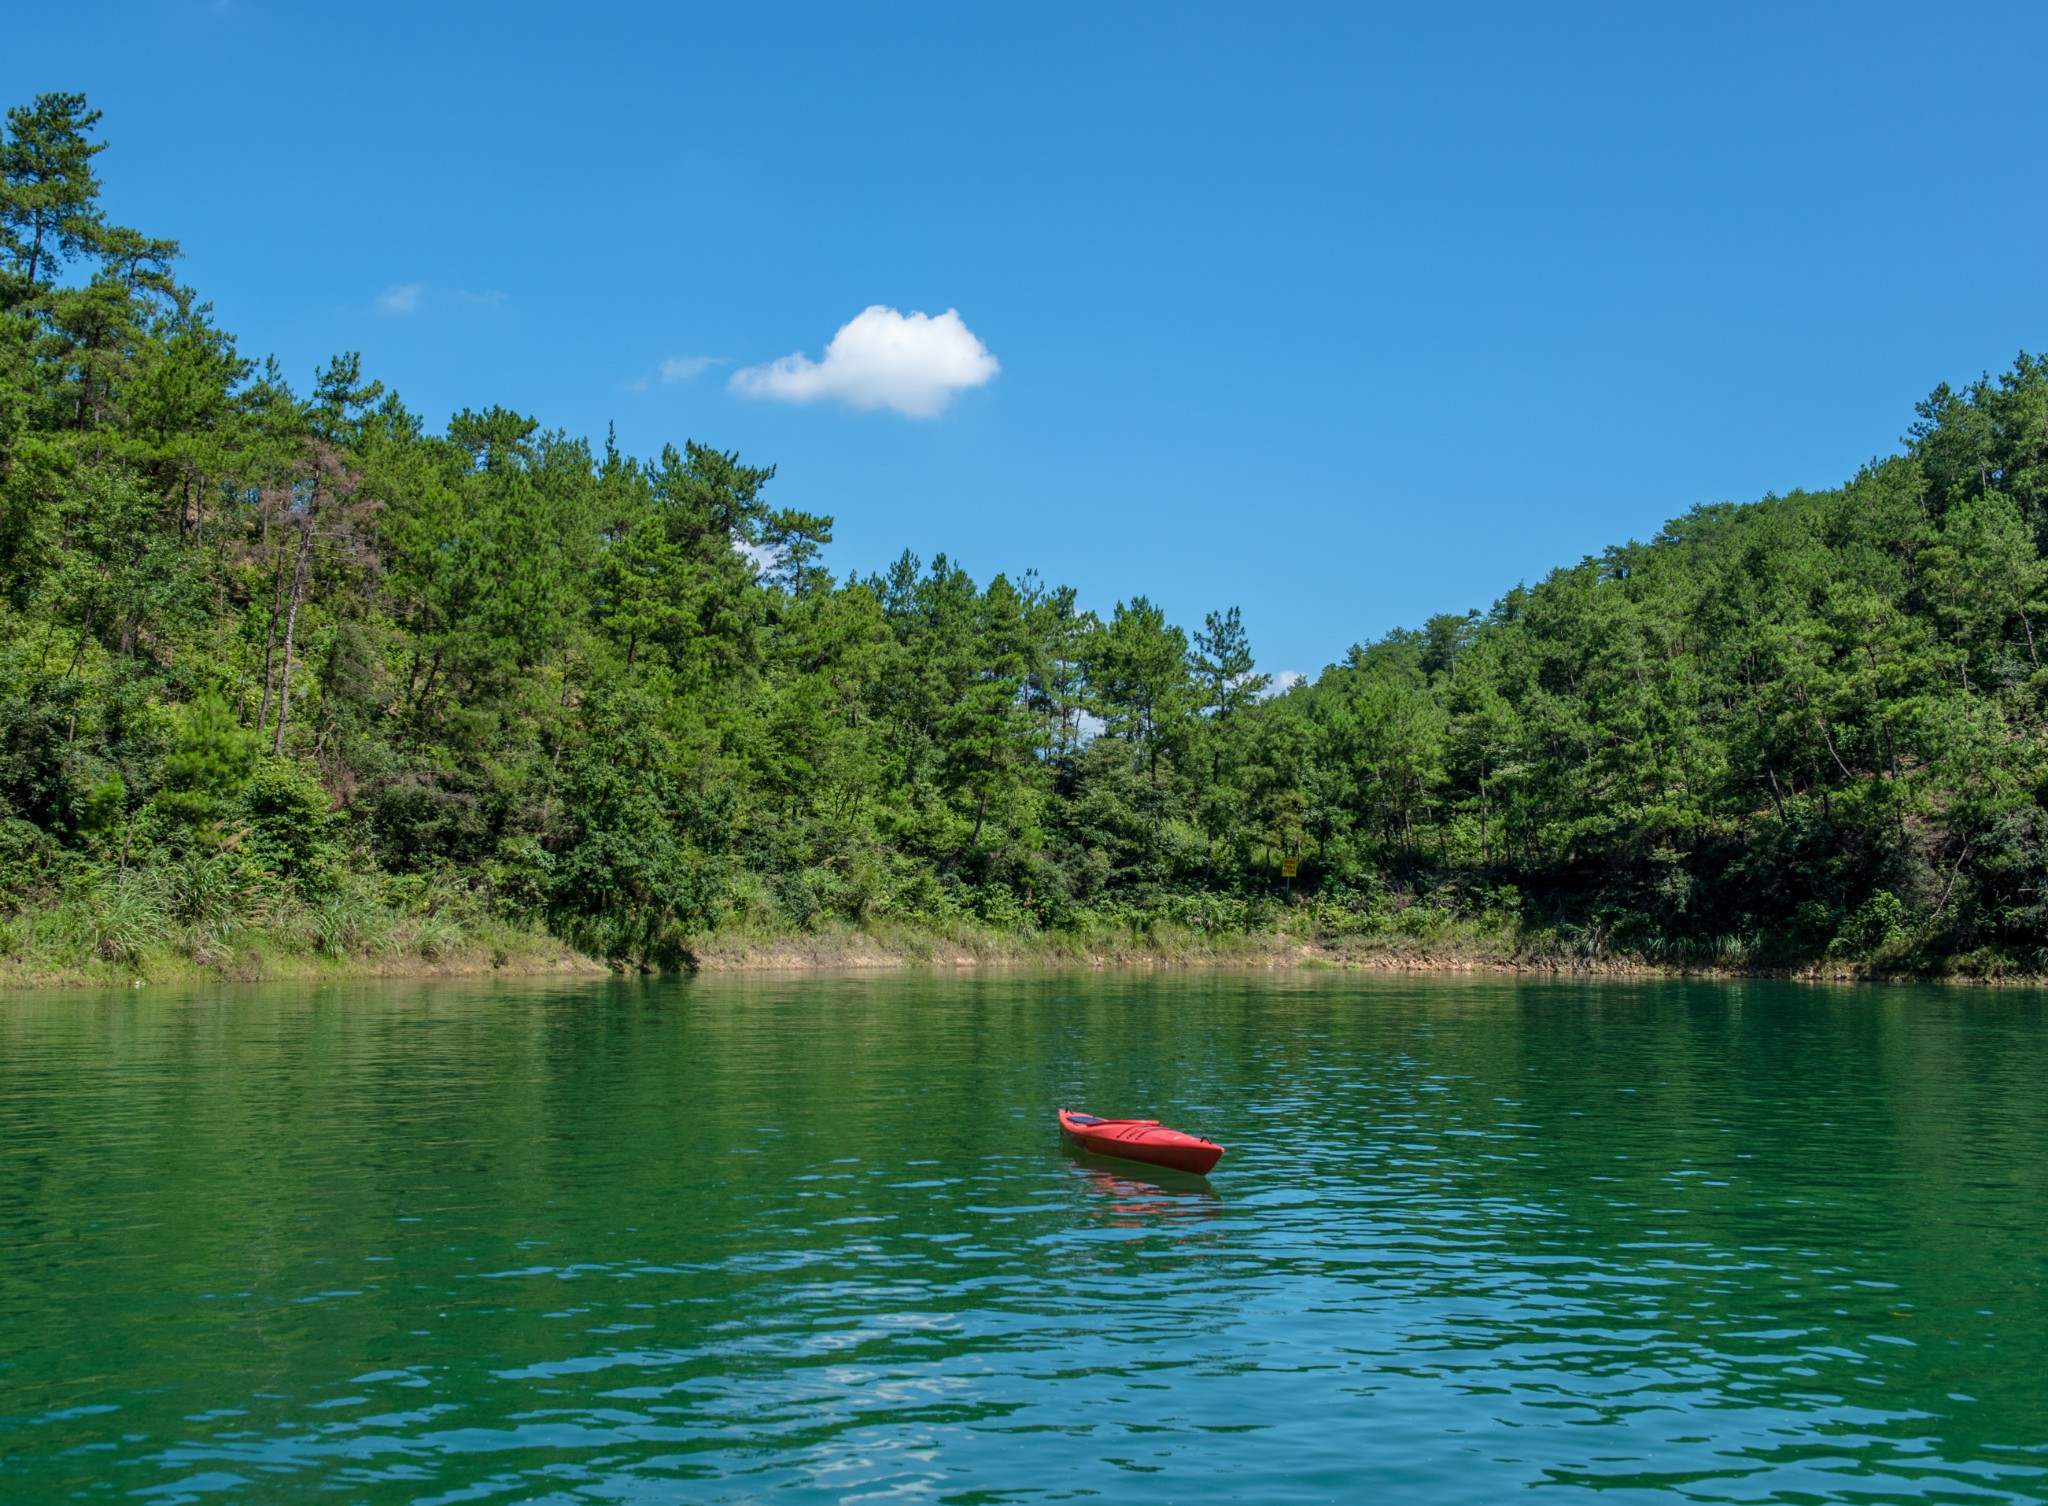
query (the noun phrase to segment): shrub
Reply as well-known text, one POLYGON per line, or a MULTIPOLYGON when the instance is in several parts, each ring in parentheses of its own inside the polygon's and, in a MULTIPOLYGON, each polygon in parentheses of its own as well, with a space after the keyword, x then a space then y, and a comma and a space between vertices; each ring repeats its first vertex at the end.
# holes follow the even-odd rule
POLYGON ((205 695, 188 704, 180 713, 172 746, 160 763, 160 785, 154 803, 169 825, 210 841, 219 840, 219 822, 254 770, 257 754, 254 735, 240 726, 226 702, 217 695, 205 695))
POLYGON ((308 911, 306 926, 312 946, 321 954, 335 959, 371 954, 388 945, 391 929, 391 915, 370 890, 358 885, 346 885, 320 898, 308 911))
POLYGON ((1830 950, 1846 951, 1853 955, 1869 957, 1903 938, 1906 933, 1904 904, 1897 894, 1887 890, 1879 890, 1873 894, 1847 919, 1830 950))
POLYGON ((342 849, 331 839, 335 823, 331 798, 310 769, 290 760, 266 759, 255 769, 240 797, 238 813, 249 829, 251 852, 266 866, 308 894, 328 889, 338 881, 343 864, 342 849))
POLYGON ((164 943, 170 928, 159 878, 143 871, 116 877, 101 875, 68 893, 62 907, 64 929, 71 931, 86 953, 106 962, 133 966, 148 951, 164 943))
POLYGON ((0 820, 0 914, 20 908, 55 869, 59 854, 54 842, 31 823, 10 817, 0 820))
POLYGON ((163 867, 163 891, 168 912, 203 937, 220 941, 245 924, 257 923, 267 917, 271 906, 266 874, 256 868, 234 845, 217 850, 193 849, 163 867))

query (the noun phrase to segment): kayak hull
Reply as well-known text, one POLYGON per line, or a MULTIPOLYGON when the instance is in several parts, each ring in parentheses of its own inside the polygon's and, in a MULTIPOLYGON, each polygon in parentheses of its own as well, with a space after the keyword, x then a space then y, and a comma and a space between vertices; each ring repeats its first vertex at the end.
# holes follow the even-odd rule
POLYGON ((1106 1120, 1061 1108, 1058 1117, 1062 1131, 1077 1144, 1092 1153, 1207 1176, 1225 1152, 1226 1148, 1210 1140, 1168 1128, 1152 1120, 1106 1120))

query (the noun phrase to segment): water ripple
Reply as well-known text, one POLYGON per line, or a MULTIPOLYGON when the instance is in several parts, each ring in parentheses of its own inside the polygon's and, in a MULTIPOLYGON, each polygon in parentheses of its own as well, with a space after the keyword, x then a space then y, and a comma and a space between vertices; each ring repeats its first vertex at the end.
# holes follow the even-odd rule
POLYGON ((2048 1202, 2048 1014, 2034 995, 1191 977, 325 989, 0 1003, 0 1499, 428 1501, 1493 1501, 1527 1488, 1645 1502, 2004 1502, 2048 1500, 2048 1202), (1166 1111, 1234 1147, 1209 1182, 1063 1152, 1047 1128, 1057 1102, 1166 1111))

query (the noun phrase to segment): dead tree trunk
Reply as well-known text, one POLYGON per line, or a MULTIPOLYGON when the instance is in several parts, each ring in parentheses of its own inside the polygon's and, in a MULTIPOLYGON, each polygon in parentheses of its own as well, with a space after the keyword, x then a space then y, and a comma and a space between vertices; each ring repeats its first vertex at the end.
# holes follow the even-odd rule
POLYGON ((280 673, 279 709, 272 755, 281 755, 289 712, 290 687, 296 619, 302 595, 304 575, 312 538, 311 513, 301 524, 299 545, 296 556, 289 599, 280 673))
POLYGON ((281 542, 276 557, 273 588, 273 604, 266 641, 263 675, 263 688, 257 732, 260 737, 266 728, 273 684, 273 669, 278 621, 282 608, 284 547, 281 542))

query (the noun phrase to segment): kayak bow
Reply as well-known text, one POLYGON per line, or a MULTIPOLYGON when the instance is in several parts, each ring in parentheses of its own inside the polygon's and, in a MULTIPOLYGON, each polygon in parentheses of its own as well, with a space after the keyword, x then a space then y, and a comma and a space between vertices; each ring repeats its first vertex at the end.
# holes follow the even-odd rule
POLYGON ((1226 1148, 1214 1142, 1160 1125, 1157 1120, 1107 1120, 1062 1108, 1057 1112, 1062 1131, 1091 1153, 1206 1175, 1223 1155, 1226 1148))

